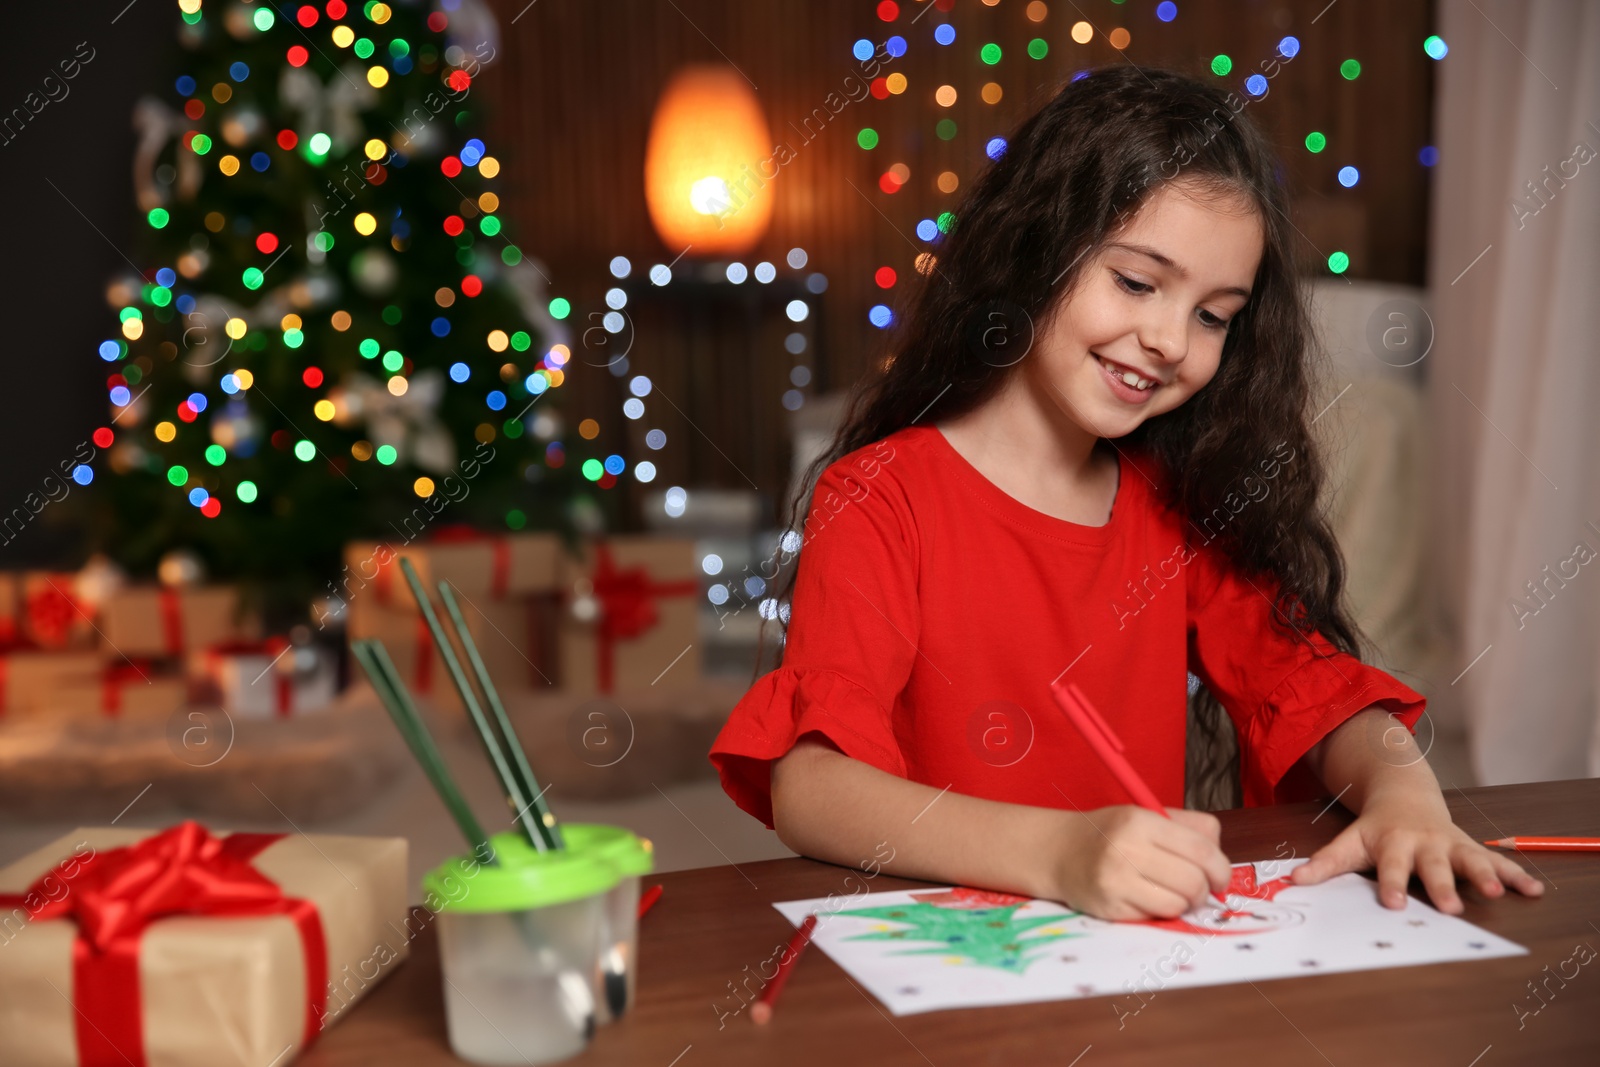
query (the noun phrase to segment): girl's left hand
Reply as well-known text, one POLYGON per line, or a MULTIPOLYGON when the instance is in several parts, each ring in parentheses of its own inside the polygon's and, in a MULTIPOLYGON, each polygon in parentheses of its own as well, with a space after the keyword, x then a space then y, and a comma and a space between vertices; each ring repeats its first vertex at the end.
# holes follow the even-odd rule
POLYGON ((1509 856, 1491 851, 1453 824, 1447 810, 1426 810, 1420 817, 1416 803, 1369 803, 1351 825, 1290 874, 1294 885, 1315 884, 1340 873, 1377 868, 1379 899, 1387 907, 1397 909, 1405 907, 1409 879, 1414 869, 1437 909, 1452 916, 1465 910, 1455 886, 1457 874, 1475 884, 1484 896, 1497 899, 1507 885, 1532 898, 1543 894, 1544 883, 1526 872, 1509 856))

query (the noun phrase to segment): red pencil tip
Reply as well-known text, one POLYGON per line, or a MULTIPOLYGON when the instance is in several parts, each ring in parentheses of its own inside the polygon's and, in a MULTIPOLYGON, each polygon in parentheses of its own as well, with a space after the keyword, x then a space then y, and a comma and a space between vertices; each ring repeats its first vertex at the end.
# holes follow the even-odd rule
POLYGON ((637 918, 642 918, 655 904, 663 894, 663 887, 659 884, 647 888, 642 895, 636 913, 637 918))

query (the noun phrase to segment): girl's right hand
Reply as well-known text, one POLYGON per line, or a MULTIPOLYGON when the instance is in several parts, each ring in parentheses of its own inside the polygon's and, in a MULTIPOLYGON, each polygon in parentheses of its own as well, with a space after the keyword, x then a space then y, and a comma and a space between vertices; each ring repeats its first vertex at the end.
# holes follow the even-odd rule
POLYGON ((1056 862, 1057 898, 1073 909, 1107 920, 1174 918, 1205 903, 1212 892, 1225 893, 1231 878, 1231 864, 1220 848, 1220 821, 1209 813, 1167 808, 1170 819, 1136 805, 1116 805, 1084 812, 1062 812, 1068 819, 1063 849, 1056 862))

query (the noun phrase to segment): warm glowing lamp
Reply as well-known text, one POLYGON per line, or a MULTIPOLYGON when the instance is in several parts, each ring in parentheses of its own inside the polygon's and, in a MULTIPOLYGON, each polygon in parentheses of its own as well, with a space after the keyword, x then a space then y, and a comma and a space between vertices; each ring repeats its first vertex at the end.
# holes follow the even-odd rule
POLYGON ((691 65, 680 70, 666 86, 657 105, 646 150, 645 179, 647 203, 652 222, 665 245, 676 252, 690 245, 693 256, 745 254, 759 242, 769 224, 773 201, 769 160, 773 153, 768 128, 750 84, 732 67, 719 65, 691 65))

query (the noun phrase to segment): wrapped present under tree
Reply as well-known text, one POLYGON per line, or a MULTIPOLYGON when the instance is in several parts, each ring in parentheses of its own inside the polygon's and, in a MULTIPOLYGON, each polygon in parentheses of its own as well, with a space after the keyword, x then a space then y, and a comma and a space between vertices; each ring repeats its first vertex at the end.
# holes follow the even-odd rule
POLYGON ((110 595, 102 606, 102 629, 108 653, 131 658, 146 657, 177 658, 216 645, 259 637, 259 622, 243 612, 237 589, 227 586, 174 587, 151 585, 129 585, 110 595))
POLYGON ((675 690, 693 687, 700 679, 698 616, 700 584, 696 571, 694 541, 644 536, 625 536, 596 541, 585 546, 582 559, 568 563, 568 610, 563 616, 560 634, 560 685, 569 692, 608 694, 648 688, 675 690))
POLYGON ((551 534, 486 534, 457 527, 444 529, 436 538, 396 550, 384 543, 358 542, 347 545, 345 556, 350 639, 382 639, 408 687, 445 710, 461 711, 460 701, 398 564, 401 558, 409 559, 431 596, 440 580, 451 583, 471 635, 497 687, 507 691, 548 688, 556 683, 564 551, 559 538, 551 534))
POLYGON ((98 687, 89 687, 87 692, 69 696, 68 692, 75 685, 89 682, 101 670, 101 657, 95 651, 53 651, 34 648, 16 647, 0 652, 0 716, 15 716, 49 712, 61 707, 64 701, 75 708, 79 703, 91 710, 99 708, 98 687))
POLYGON ((96 640, 93 605, 81 604, 76 592, 76 575, 68 572, 28 571, 20 574, 20 585, 14 602, 19 612, 11 626, 24 640, 39 648, 60 649, 92 647, 96 640))
POLYGON ((559 585, 564 554, 560 537, 546 533, 493 534, 457 525, 443 527, 429 539, 396 547, 389 542, 355 541, 346 546, 343 588, 336 591, 356 609, 358 604, 375 602, 385 607, 413 612, 417 609, 398 567, 400 558, 409 558, 424 586, 432 591, 438 581, 448 581, 462 595, 499 601, 519 596, 547 592, 559 585))
POLYGON ((282 637, 272 637, 260 642, 234 642, 216 645, 190 658, 193 698, 215 703, 228 712, 247 718, 279 718, 325 710, 338 695, 336 662, 328 649, 312 644, 295 646, 282 637))

